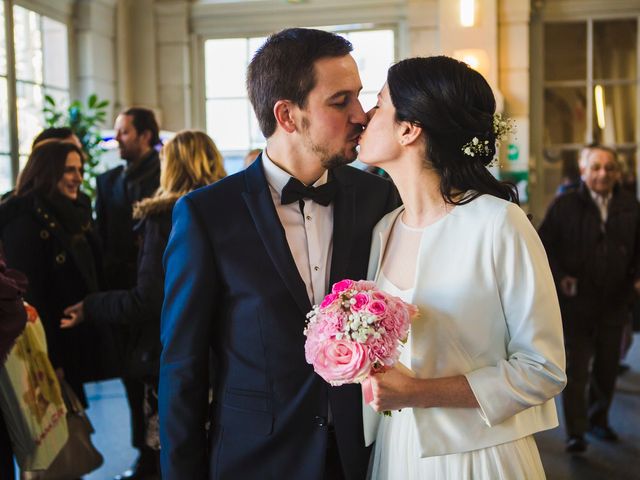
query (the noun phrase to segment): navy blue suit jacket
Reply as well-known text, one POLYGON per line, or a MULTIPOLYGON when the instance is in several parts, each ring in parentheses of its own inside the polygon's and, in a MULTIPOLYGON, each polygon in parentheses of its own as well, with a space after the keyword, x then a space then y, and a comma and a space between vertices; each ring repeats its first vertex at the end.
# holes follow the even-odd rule
MULTIPOLYGON (((349 479, 365 478, 369 454, 363 440, 360 386, 329 387, 305 361, 303 329, 310 302, 285 238, 259 159, 246 170, 185 196, 174 207, 172 231, 164 259, 166 275, 161 335, 163 346, 160 372, 159 401, 162 479, 323 479, 328 433, 327 422, 329 402, 344 471, 349 479), (208 390, 211 376, 213 380, 214 404, 208 412, 208 390), (205 430, 206 421, 212 422, 208 435, 205 430)), ((382 216, 397 205, 396 190, 389 181, 347 166, 333 170, 333 180, 340 185, 334 203, 333 251, 330 277, 331 283, 346 278, 365 278, 373 227, 382 216)))

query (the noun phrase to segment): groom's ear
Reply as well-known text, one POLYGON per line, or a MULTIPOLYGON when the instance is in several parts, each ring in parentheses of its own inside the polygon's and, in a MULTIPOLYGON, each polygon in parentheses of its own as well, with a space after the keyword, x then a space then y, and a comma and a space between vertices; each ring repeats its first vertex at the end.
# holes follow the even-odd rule
POLYGON ((291 101, 287 100, 278 100, 275 104, 273 109, 273 113, 277 123, 282 129, 288 133, 292 133, 296 130, 295 119, 293 113, 293 105, 291 101))
POLYGON ((405 146, 412 144, 421 139, 423 130, 422 128, 414 123, 406 121, 402 121, 400 124, 400 143, 405 146))

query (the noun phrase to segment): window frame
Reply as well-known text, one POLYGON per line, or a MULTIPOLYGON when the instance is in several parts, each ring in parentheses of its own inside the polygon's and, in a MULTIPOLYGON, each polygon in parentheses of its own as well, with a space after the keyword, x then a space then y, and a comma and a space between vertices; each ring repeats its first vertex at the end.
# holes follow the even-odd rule
MULTIPOLYGON (((16 181, 20 168, 20 159, 17 98, 17 80, 15 60, 14 25, 13 6, 18 6, 65 25, 67 33, 68 77, 69 81, 68 98, 72 98, 76 90, 75 77, 75 47, 73 26, 71 20, 73 4, 73 0, 64 0, 56 3, 56 8, 44 0, 1 0, 4 14, 5 43, 7 67, 6 77, 7 81, 8 119, 9 126, 10 166, 11 176, 10 181, 11 187, 15 186, 16 181)), ((42 86, 44 95, 50 86, 43 80, 42 86)), ((35 82, 20 80, 24 84, 38 84, 35 82)), ((61 91, 58 87, 54 89, 61 91)))
MULTIPOLYGON (((558 152, 574 150, 579 150, 584 144, 570 143, 544 144, 545 113, 544 94, 546 87, 576 87, 583 88, 586 95, 586 143, 593 141, 593 91, 596 84, 604 86, 627 85, 636 85, 635 113, 636 117, 635 134, 635 142, 615 143, 616 148, 635 151, 636 165, 636 175, 640 180, 640 10, 630 2, 616 1, 607 7, 603 7, 595 2, 580 10, 569 6, 567 0, 558 0, 557 4, 545 6, 538 10, 532 11, 530 52, 531 64, 531 97, 530 102, 531 128, 531 150, 536 160, 533 175, 537 184, 532 193, 532 209, 536 217, 542 218, 547 207, 555 195, 547 189, 550 175, 560 175, 561 162, 552 163, 545 160, 545 149, 550 147, 557 148, 558 152), (595 22, 636 19, 637 24, 636 81, 625 79, 594 79, 593 74, 593 30, 595 22), (587 70, 584 79, 578 80, 545 81, 544 55, 545 51, 544 39, 545 25, 553 23, 578 23, 586 25, 587 70)), ((640 199, 640 182, 636 194, 640 199)))
MULTIPOLYGON (((208 97, 206 91, 205 42, 209 40, 234 39, 249 39, 259 37, 267 37, 271 32, 263 30, 242 31, 235 35, 214 34, 206 35, 197 35, 192 42, 195 58, 193 62, 194 68, 193 72, 194 86, 194 103, 193 107, 194 125, 207 132, 206 110, 208 100, 223 97, 208 97)), ((325 28, 334 33, 347 33, 369 31, 388 30, 393 33, 394 43, 394 60, 400 58, 399 54, 401 50, 400 33, 401 25, 397 22, 381 22, 377 23, 324 25, 317 25, 318 28, 325 28)), ((223 155, 239 156, 243 156, 247 151, 231 150, 224 150, 223 155)), ((281 28, 288 28, 284 24, 281 28)), ((255 148, 251 144, 248 148, 255 148)), ((309 28, 314 28, 313 24, 309 28)))

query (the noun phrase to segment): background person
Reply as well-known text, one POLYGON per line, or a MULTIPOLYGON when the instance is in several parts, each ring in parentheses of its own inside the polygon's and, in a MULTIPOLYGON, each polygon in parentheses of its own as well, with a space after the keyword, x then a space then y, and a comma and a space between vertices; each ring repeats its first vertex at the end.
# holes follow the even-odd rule
POLYGON ((622 333, 633 298, 634 285, 640 290, 640 207, 633 195, 619 187, 620 170, 615 151, 603 146, 590 146, 581 157, 580 165, 582 182, 578 189, 560 196, 551 204, 539 229, 540 236, 546 248, 557 287, 562 312, 567 360, 567 386, 563 393, 563 403, 567 436, 566 450, 571 453, 583 452, 587 446, 584 436, 587 430, 602 440, 617 441, 617 435, 609 424, 608 413, 615 387, 620 355, 622 333))
MULTIPOLYGON (((159 187, 160 165, 158 153, 154 147, 160 143, 158 122, 150 109, 133 107, 121 112, 117 117, 114 125, 120 156, 126 163, 97 176, 96 225, 103 246, 105 277, 108 289, 132 289, 136 284, 138 247, 134 231, 133 204, 153 195, 159 187)), ((137 472, 150 471, 156 468, 155 455, 153 451, 147 448, 145 441, 145 422, 142 408, 144 401, 144 385, 137 379, 127 377, 126 371, 123 371, 123 381, 131 413, 132 445, 140 452, 133 468, 116 477, 120 479, 136 478, 137 472)), ((114 327, 122 358, 126 358, 129 354, 127 347, 131 342, 131 333, 128 326, 123 323, 114 327)))
MULTIPOLYGON (((160 315, 163 299, 164 272, 162 268, 162 258, 171 230, 171 216, 174 204, 182 196, 197 188, 213 183, 226 175, 223 165, 223 159, 214 142, 204 132, 185 130, 178 133, 162 147, 161 155, 161 170, 160 187, 154 196, 134 204, 134 218, 140 221, 136 229, 142 237, 138 263, 137 280, 135 287, 129 290, 118 290, 91 294, 81 302, 66 309, 65 314, 69 317, 61 319, 62 328, 74 327, 82 322, 123 323, 131 326, 133 344, 128 347, 129 356, 125 368, 131 377, 141 378, 145 386, 145 428, 147 445, 157 451, 159 447, 157 419, 157 385, 160 348, 160 315)), ((139 470, 138 475, 145 473, 139 470)))
POLYGON ((30 281, 24 298, 39 312, 47 337, 49 356, 59 375, 63 376, 86 407, 86 399, 82 384, 101 375, 105 366, 99 353, 103 351, 103 338, 97 330, 87 325, 72 331, 60 331, 59 321, 65 307, 82 299, 89 293, 99 291, 101 284, 101 268, 99 242, 94 232, 90 203, 79 192, 83 174, 83 154, 74 144, 57 141, 51 141, 36 147, 32 152, 19 178, 14 197, 0 206, 0 232, 8 266, 24 273, 30 281))

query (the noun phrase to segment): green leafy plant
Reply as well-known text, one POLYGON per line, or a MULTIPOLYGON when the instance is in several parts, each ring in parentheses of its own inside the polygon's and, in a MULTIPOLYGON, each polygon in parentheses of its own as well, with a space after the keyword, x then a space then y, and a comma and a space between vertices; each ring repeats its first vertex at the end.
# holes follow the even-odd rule
POLYGON ((83 185, 84 191, 94 199, 96 194, 95 179, 99 172, 97 168, 100 163, 100 159, 105 151, 101 146, 100 126, 105 122, 109 100, 99 100, 96 94, 90 94, 85 104, 78 100, 72 102, 67 108, 57 105, 55 99, 49 95, 45 95, 45 105, 43 110, 47 127, 69 127, 77 135, 81 142, 86 155, 85 168, 85 175, 83 185))

